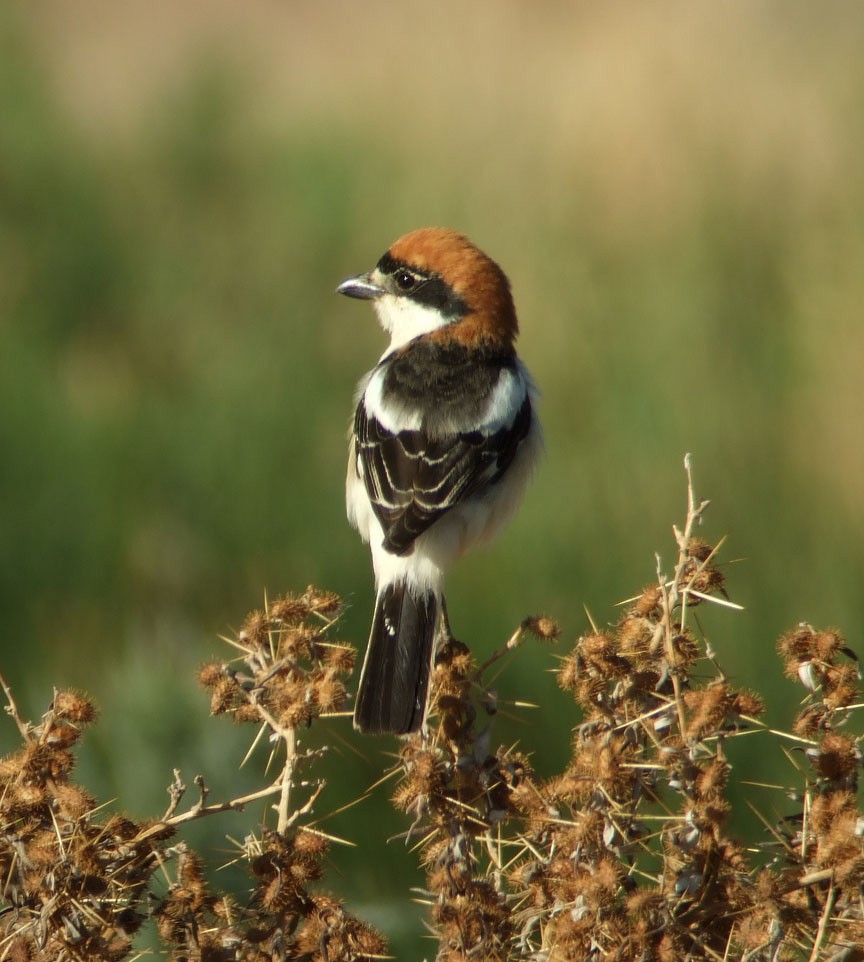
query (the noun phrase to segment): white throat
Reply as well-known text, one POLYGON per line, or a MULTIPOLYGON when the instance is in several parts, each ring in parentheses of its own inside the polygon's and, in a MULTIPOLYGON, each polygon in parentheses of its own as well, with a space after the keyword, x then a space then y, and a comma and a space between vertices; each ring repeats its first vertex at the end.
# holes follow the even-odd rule
POLYGON ((416 303, 407 298, 387 293, 377 298, 374 304, 381 326, 391 335, 391 342, 387 354, 421 335, 445 326, 448 322, 439 311, 416 303))

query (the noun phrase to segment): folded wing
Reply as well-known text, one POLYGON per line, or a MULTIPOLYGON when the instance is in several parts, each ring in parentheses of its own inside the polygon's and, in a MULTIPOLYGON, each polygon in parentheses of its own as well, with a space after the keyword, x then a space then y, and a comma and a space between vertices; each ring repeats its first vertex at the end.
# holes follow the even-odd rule
POLYGON ((429 437, 423 429, 390 432, 367 409, 364 399, 360 400, 355 419, 356 454, 361 463, 364 482, 374 511, 385 533, 384 548, 398 555, 409 554, 417 537, 455 506, 469 496, 480 495, 487 486, 496 482, 507 470, 530 429, 532 416, 530 400, 527 394, 512 422, 489 434, 479 430, 454 434, 441 438, 429 437))

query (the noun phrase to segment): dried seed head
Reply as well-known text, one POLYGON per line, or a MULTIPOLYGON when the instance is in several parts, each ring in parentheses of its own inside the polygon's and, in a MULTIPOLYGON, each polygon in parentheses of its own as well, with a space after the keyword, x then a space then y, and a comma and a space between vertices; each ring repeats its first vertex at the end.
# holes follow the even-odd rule
POLYGON ((543 616, 525 618, 522 627, 541 640, 556 641, 560 638, 560 628, 557 622, 550 618, 543 616))
POLYGON ((300 625, 295 627, 286 628, 279 633, 277 649, 277 657, 296 661, 307 659, 317 658, 317 651, 316 646, 322 635, 322 629, 307 625, 300 625))
POLYGON ((732 699, 732 710, 741 716, 758 717, 764 713, 765 709, 765 704, 763 699, 758 693, 751 691, 738 691, 732 699))
POLYGON ((289 594, 278 598, 271 602, 268 608, 267 614, 272 621, 288 625, 300 625, 311 613, 312 609, 308 599, 297 597, 289 594))
POLYGON ((436 794, 442 790, 445 782, 442 761, 432 749, 413 753, 405 764, 405 780, 415 785, 418 793, 425 795, 436 794))
POLYGON ((434 675, 436 682, 441 689, 450 693, 458 693, 467 679, 476 671, 476 664, 468 647, 457 641, 452 641, 438 649, 435 662, 434 675))
POLYGON ((830 662, 840 654, 848 650, 844 639, 840 633, 834 629, 828 629, 815 635, 812 642, 812 648, 816 657, 826 662, 830 662))
POLYGON ((7 945, 4 955, 6 962, 34 962, 41 954, 32 940, 25 936, 15 936, 7 945))
POLYGON ((268 633, 271 629, 271 623, 269 617, 263 612, 259 610, 254 610, 247 615, 238 637, 241 641, 251 643, 259 646, 264 644, 267 639, 268 633))
POLYGON ((95 798, 87 791, 75 785, 63 784, 55 787, 55 797, 58 808, 66 817, 76 820, 82 819, 96 807, 95 798))
POLYGON ((213 662, 201 666, 197 672, 197 679, 199 684, 206 690, 213 690, 218 688, 226 679, 225 667, 224 663, 218 662, 213 662))
POLYGON ((626 616, 617 627, 617 634, 619 650, 623 655, 636 658, 645 656, 649 652, 656 627, 655 623, 645 616, 632 614, 626 616))
POLYGON ((13 822, 19 817, 26 817, 31 809, 38 808, 47 802, 49 796, 45 785, 40 782, 23 782, 17 783, 13 781, 5 787, 0 802, 0 812, 3 818, 3 822, 13 822))
POLYGON ((335 677, 333 672, 327 672, 314 684, 314 698, 320 711, 324 713, 330 713, 342 710, 347 700, 347 692, 343 683, 335 677))
POLYGON ((795 629, 782 635, 778 640, 777 645, 778 653, 784 661, 787 676, 796 679, 798 674, 798 665, 803 662, 812 660, 815 654, 814 645, 816 634, 812 626, 804 622, 795 629))
POLYGON ((687 728, 687 737, 697 741, 716 733, 722 727, 731 702, 731 691, 726 683, 717 682, 704 689, 694 689, 684 694, 684 701, 689 713, 687 728))
POLYGON ((814 862, 821 867, 832 869, 837 883, 842 886, 859 886, 864 875, 864 858, 860 828, 861 820, 853 795, 848 792, 830 792, 814 800, 811 825, 814 831, 817 849, 814 862))
POLYGON ((854 741, 847 736, 837 733, 833 733, 826 736, 822 741, 817 750, 808 753, 812 763, 821 776, 831 781, 857 779, 857 775, 861 762, 861 755, 854 741))
POLYGON ((581 637, 577 643, 583 655, 587 659, 605 659, 615 654, 616 648, 615 640, 609 635, 605 633, 595 633, 587 635, 581 637))
POLYGON ((556 675, 557 682, 559 686, 566 691, 574 692, 579 681, 581 662, 581 657, 577 651, 573 651, 572 653, 563 659, 556 675))
POLYGON ((237 706, 232 712, 232 718, 234 722, 238 724, 251 723, 256 724, 262 722, 262 716, 254 704, 244 703, 237 706))
POLYGON ((280 725, 286 728, 297 728, 309 724, 314 716, 315 713, 311 702, 293 702, 286 705, 278 714, 278 721, 280 725))
POLYGON ((366 958, 385 955, 387 949, 387 940, 375 929, 369 925, 354 921, 347 940, 352 958, 366 958))
POLYGON ((44 829, 35 832, 29 840, 26 846, 26 860, 28 868, 38 870, 34 878, 38 880, 38 888, 46 881, 38 876, 55 864, 61 855, 57 833, 50 829, 44 829))
POLYGON ((82 732, 80 728, 76 725, 61 722, 57 723, 55 722, 46 727, 42 735, 42 743, 53 748, 68 748, 72 746, 80 739, 82 732))
POLYGON ((822 836, 828 834, 835 823, 853 815, 857 817, 858 812, 856 795, 849 790, 840 790, 835 792, 828 792, 817 795, 813 798, 810 814, 810 821, 812 830, 816 836, 822 836))
POLYGON ((233 679, 223 676, 220 681, 212 686, 211 691, 210 711, 212 715, 219 715, 233 710, 237 703, 237 699, 242 696, 239 687, 233 679))
POLYGON ((303 598, 308 604, 311 610, 318 614, 334 617, 341 611, 342 604, 340 596, 334 592, 317 589, 312 586, 308 586, 303 598))
POLYGON ((727 785, 730 771, 730 765, 721 758, 715 758, 706 765, 696 779, 696 790, 700 800, 715 799, 721 796, 727 785))
POLYGON ((639 889, 627 898, 627 911, 629 916, 634 919, 647 921, 651 923, 659 919, 664 908, 664 899, 661 891, 653 888, 639 889))
POLYGON ((825 705, 831 709, 836 709, 846 707, 857 700, 859 691, 859 673, 856 665, 845 664, 840 666, 832 665, 825 670, 822 678, 823 698, 825 705))
POLYGON ((691 537, 688 542, 686 552, 687 556, 703 564, 711 555, 714 550, 712 546, 702 539, 697 537, 691 537))
POLYGON ((64 780, 73 769, 75 761, 74 755, 64 748, 57 748, 47 745, 34 743, 25 747, 21 753, 22 758, 21 771, 23 777, 38 780, 43 780, 50 778, 57 780, 64 780))
POLYGON ((796 719, 793 726, 793 732, 797 735, 804 738, 811 738, 824 731, 829 714, 829 709, 822 703, 805 708, 796 719))
POLYGON ((604 633, 597 633, 581 637, 577 642, 577 646, 587 670, 597 677, 609 681, 626 676, 632 671, 631 661, 618 655, 618 646, 615 639, 604 633))
POLYGON ((98 710, 92 700, 85 694, 71 690, 56 691, 51 707, 55 717, 63 719, 75 725, 82 726, 94 722, 98 716, 98 710))
POLYGON ((139 836, 140 828, 136 823, 124 816, 119 814, 111 815, 103 828, 103 832, 107 837, 121 841, 129 841, 139 836))
POLYGON ((304 888, 308 883, 319 880, 323 875, 323 868, 317 855, 296 851, 286 867, 294 886, 299 889, 304 888))
POLYGON ((21 773, 25 762, 26 754, 23 748, 0 758, 0 783, 14 782, 21 773))
POLYGON ((677 632, 672 639, 672 646, 676 656, 677 668, 689 668, 695 663, 699 656, 700 652, 699 644, 693 634, 688 630, 677 632))
MULTIPOLYGON (((711 565, 707 565, 703 568, 695 572, 688 584, 689 587, 704 594, 712 594, 723 590, 725 583, 725 577, 721 571, 711 565)), ((689 605, 693 606, 693 600, 691 597, 689 605)))
POLYGON ((325 855, 329 847, 329 843, 327 839, 316 832, 304 829, 300 829, 297 833, 294 839, 294 846, 297 851, 306 855, 321 858, 325 855))
POLYGON ((655 618, 661 615, 663 594, 658 584, 652 584, 644 588, 641 595, 631 609, 631 613, 639 617, 646 617, 655 618))
POLYGON ((343 676, 348 676, 353 672, 356 660, 356 649, 351 646, 342 644, 329 644, 324 650, 323 661, 326 667, 334 671, 343 676))
POLYGON ((178 884, 186 887, 195 892, 197 897, 204 891, 206 884, 203 868, 200 856, 193 851, 188 849, 183 844, 179 855, 177 873, 178 884))

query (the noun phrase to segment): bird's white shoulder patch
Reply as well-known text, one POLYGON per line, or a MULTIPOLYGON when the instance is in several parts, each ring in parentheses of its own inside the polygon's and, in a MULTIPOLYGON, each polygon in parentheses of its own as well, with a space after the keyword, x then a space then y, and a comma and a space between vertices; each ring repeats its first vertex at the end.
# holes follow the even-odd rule
POLYGON ((503 369, 484 409, 481 414, 477 429, 488 435, 512 424, 530 390, 530 381, 520 363, 515 370, 503 369))
POLYGON ((367 383, 363 395, 363 401, 368 415, 375 418, 384 429, 392 433, 408 430, 420 430, 422 418, 419 411, 413 411, 405 406, 391 403, 386 403, 383 396, 383 387, 387 367, 379 366, 372 374, 367 383))

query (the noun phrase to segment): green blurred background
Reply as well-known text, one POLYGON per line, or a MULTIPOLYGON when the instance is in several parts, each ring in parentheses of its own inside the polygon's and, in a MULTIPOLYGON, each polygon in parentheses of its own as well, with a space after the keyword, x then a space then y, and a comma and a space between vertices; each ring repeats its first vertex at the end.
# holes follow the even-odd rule
MULTIPOLYGON (((204 775, 220 799, 260 783, 263 757, 236 771, 250 736, 209 717, 192 677, 196 663, 223 652, 217 639, 270 595, 314 583, 340 592, 349 604, 340 635, 363 648, 373 599, 367 552, 343 518, 345 436, 355 383, 386 343, 368 308, 332 295, 339 279, 370 266, 399 233, 428 223, 459 227, 502 263, 512 280, 523 326, 520 350, 542 388, 548 457, 518 519, 493 549, 466 561, 450 580, 450 612, 457 633, 488 654, 527 613, 553 614, 569 641, 587 627, 586 606, 600 624, 617 618, 615 604, 654 578, 656 550, 672 570, 672 523, 684 520, 683 452, 693 452, 698 493, 712 499, 705 537, 727 536, 729 594, 746 612, 708 611, 704 624, 723 666, 737 681, 764 691, 772 724, 787 725, 801 692, 780 677, 774 639, 800 620, 836 625, 860 648, 864 562, 864 5, 841 3, 440 3, 133 2, 34 0, 0 9, 0 593, 2 669, 27 714, 39 715, 56 685, 79 685, 97 696, 104 716, 82 751, 81 779, 137 816, 161 812, 172 767, 204 775)), ((334 852, 328 884, 388 931, 401 958, 425 953, 406 888, 423 880, 402 843, 381 844, 407 824, 388 814, 387 791, 322 825, 360 844, 334 852)), ((497 682, 502 699, 525 698, 543 709, 497 719, 494 741, 520 741, 546 775, 564 762, 575 709, 553 684, 554 652, 530 648, 497 682)), ((346 718, 311 736, 331 743, 320 815, 361 793, 389 762, 394 742, 354 737, 346 718)), ((759 736, 730 748, 743 777, 789 781, 790 765, 759 736)), ((245 835, 261 810, 197 828, 203 842, 245 835)), ((776 798, 750 790, 768 815, 783 810, 776 798)), ((15 743, 6 724, 0 747, 15 743)))

